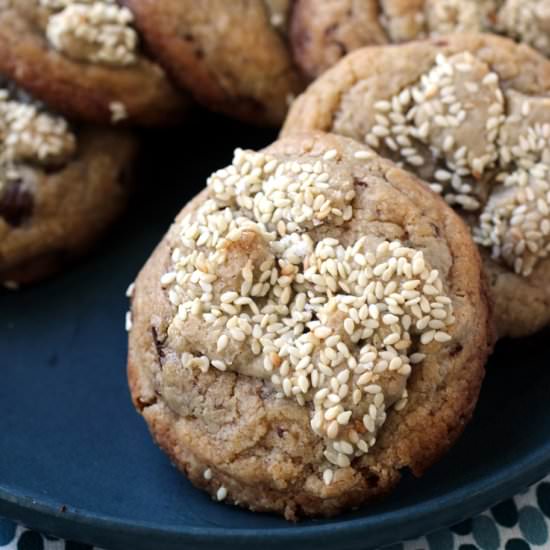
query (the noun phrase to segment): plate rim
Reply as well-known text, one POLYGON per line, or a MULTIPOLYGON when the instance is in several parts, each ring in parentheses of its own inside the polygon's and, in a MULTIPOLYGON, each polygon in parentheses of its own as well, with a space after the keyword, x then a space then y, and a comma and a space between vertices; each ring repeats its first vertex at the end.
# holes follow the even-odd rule
MULTIPOLYGON (((433 497, 417 505, 401 507, 385 512, 342 521, 335 521, 328 523, 303 525, 299 523, 277 528, 230 528, 214 526, 202 527, 160 527, 153 523, 120 519, 84 510, 62 511, 48 503, 11 491, 0 484, 0 508, 4 514, 16 520, 26 513, 36 514, 54 520, 62 532, 64 526, 95 528, 100 538, 101 534, 115 531, 123 536, 153 537, 203 545, 226 542, 237 537, 242 543, 256 543, 260 541, 270 547, 275 543, 312 541, 321 536, 325 543, 337 542, 352 548, 357 537, 369 533, 371 543, 376 546, 395 543, 454 524, 479 513, 538 481, 550 472, 550 440, 530 454, 489 476, 483 476, 450 492, 433 497), (392 539, 389 534, 399 528, 399 540, 392 539)), ((365 549, 365 542, 361 540, 361 546, 365 549)))

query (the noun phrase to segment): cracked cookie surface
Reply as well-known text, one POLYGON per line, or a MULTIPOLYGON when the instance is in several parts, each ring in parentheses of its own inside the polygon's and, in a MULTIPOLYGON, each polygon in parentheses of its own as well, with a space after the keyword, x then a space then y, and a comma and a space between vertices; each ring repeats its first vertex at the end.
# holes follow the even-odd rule
POLYGON ((65 115, 93 123, 109 124, 124 121, 130 124, 147 125, 169 124, 180 119, 186 110, 188 101, 184 95, 175 89, 159 66, 141 53, 138 36, 133 27, 133 18, 130 12, 112 0, 73 0, 62 2, 47 0, 0 0, 0 72, 65 115))
POLYGON ((418 175, 460 212, 469 225, 482 253, 486 271, 491 282, 499 336, 521 336, 535 332, 550 321, 550 221, 549 212, 550 188, 547 182, 547 172, 550 167, 550 128, 546 97, 550 88, 550 63, 532 49, 492 35, 456 35, 423 42, 358 51, 340 62, 317 81, 296 101, 283 130, 283 135, 297 131, 320 130, 348 136, 365 143, 418 175))
POLYGON ((123 0, 133 13, 138 27, 150 49, 176 82, 188 89, 199 102, 210 108, 252 123, 278 126, 284 118, 290 99, 302 89, 301 79, 293 65, 286 41, 286 21, 288 9, 288 0, 237 0, 230 2, 222 0, 209 0, 198 3, 193 0, 123 0))
POLYGON ((451 446, 473 413, 493 335, 480 260, 466 227, 444 202, 409 174, 350 139, 326 134, 308 134, 282 139, 259 153, 237 150, 232 165, 211 175, 207 188, 185 207, 137 279, 133 293, 128 368, 132 398, 159 444, 195 484, 221 499, 261 511, 276 511, 293 520, 305 515, 330 516, 392 490, 405 467, 419 475, 451 446))

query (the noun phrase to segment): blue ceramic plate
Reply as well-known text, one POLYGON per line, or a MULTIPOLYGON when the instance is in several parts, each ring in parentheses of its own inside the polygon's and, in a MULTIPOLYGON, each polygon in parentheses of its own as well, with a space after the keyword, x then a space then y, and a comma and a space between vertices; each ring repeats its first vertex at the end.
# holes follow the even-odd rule
POLYGON ((419 481, 406 473, 397 491, 384 501, 330 521, 306 521, 294 526, 275 516, 255 514, 214 502, 187 482, 152 443, 142 419, 132 410, 126 384, 125 290, 181 206, 203 185, 209 172, 229 162, 234 145, 259 147, 274 139, 274 133, 252 130, 202 113, 183 130, 145 136, 146 144, 138 172, 143 185, 127 217, 88 259, 60 277, 23 292, 0 294, 0 514, 55 535, 114 549, 132 550, 258 548, 312 549, 365 549, 390 543, 460 521, 509 496, 550 471, 550 408, 547 401, 550 384, 549 331, 524 341, 500 343, 488 367, 488 373, 475 418, 454 450, 419 481))

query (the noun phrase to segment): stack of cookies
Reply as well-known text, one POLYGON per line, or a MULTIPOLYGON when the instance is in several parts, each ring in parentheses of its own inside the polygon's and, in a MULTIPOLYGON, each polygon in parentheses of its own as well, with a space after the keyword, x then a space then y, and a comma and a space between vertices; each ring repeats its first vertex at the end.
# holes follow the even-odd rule
POLYGON ((128 377, 133 401, 157 442, 191 481, 217 499, 260 511, 278 512, 292 521, 304 516, 331 516, 392 491, 406 468, 419 476, 454 444, 475 410, 487 360, 497 337, 527 337, 550 322, 550 79, 550 8, 534 0, 200 0, 0 0, 0 279, 10 287, 44 277, 89 246, 121 210, 131 186, 126 176, 137 146, 128 127, 173 124, 181 120, 191 101, 249 123, 282 127, 280 139, 259 153, 236 147, 232 164, 210 175, 203 191, 184 207, 130 289, 128 377))

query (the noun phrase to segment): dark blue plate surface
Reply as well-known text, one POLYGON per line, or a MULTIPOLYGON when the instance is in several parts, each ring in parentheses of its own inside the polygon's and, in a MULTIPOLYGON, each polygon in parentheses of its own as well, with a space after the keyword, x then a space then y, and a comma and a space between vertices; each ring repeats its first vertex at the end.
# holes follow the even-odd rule
POLYGON ((306 521, 294 526, 277 517, 251 513, 214 502, 187 482, 152 443, 142 419, 132 410, 125 379, 126 339, 123 320, 127 307, 125 290, 183 203, 201 188, 209 172, 229 162, 234 145, 258 147, 274 139, 274 133, 244 128, 202 113, 185 130, 146 136, 146 147, 138 170, 143 185, 125 219, 89 258, 62 276, 23 292, 0 294, 0 513, 52 534, 113 549, 136 550, 188 548, 229 549, 286 548, 364 549, 390 543, 459 521, 511 495, 550 471, 550 356, 548 331, 525 341, 500 343, 491 361, 476 416, 455 449, 419 481, 406 473, 398 490, 383 502, 329 521, 306 521))

